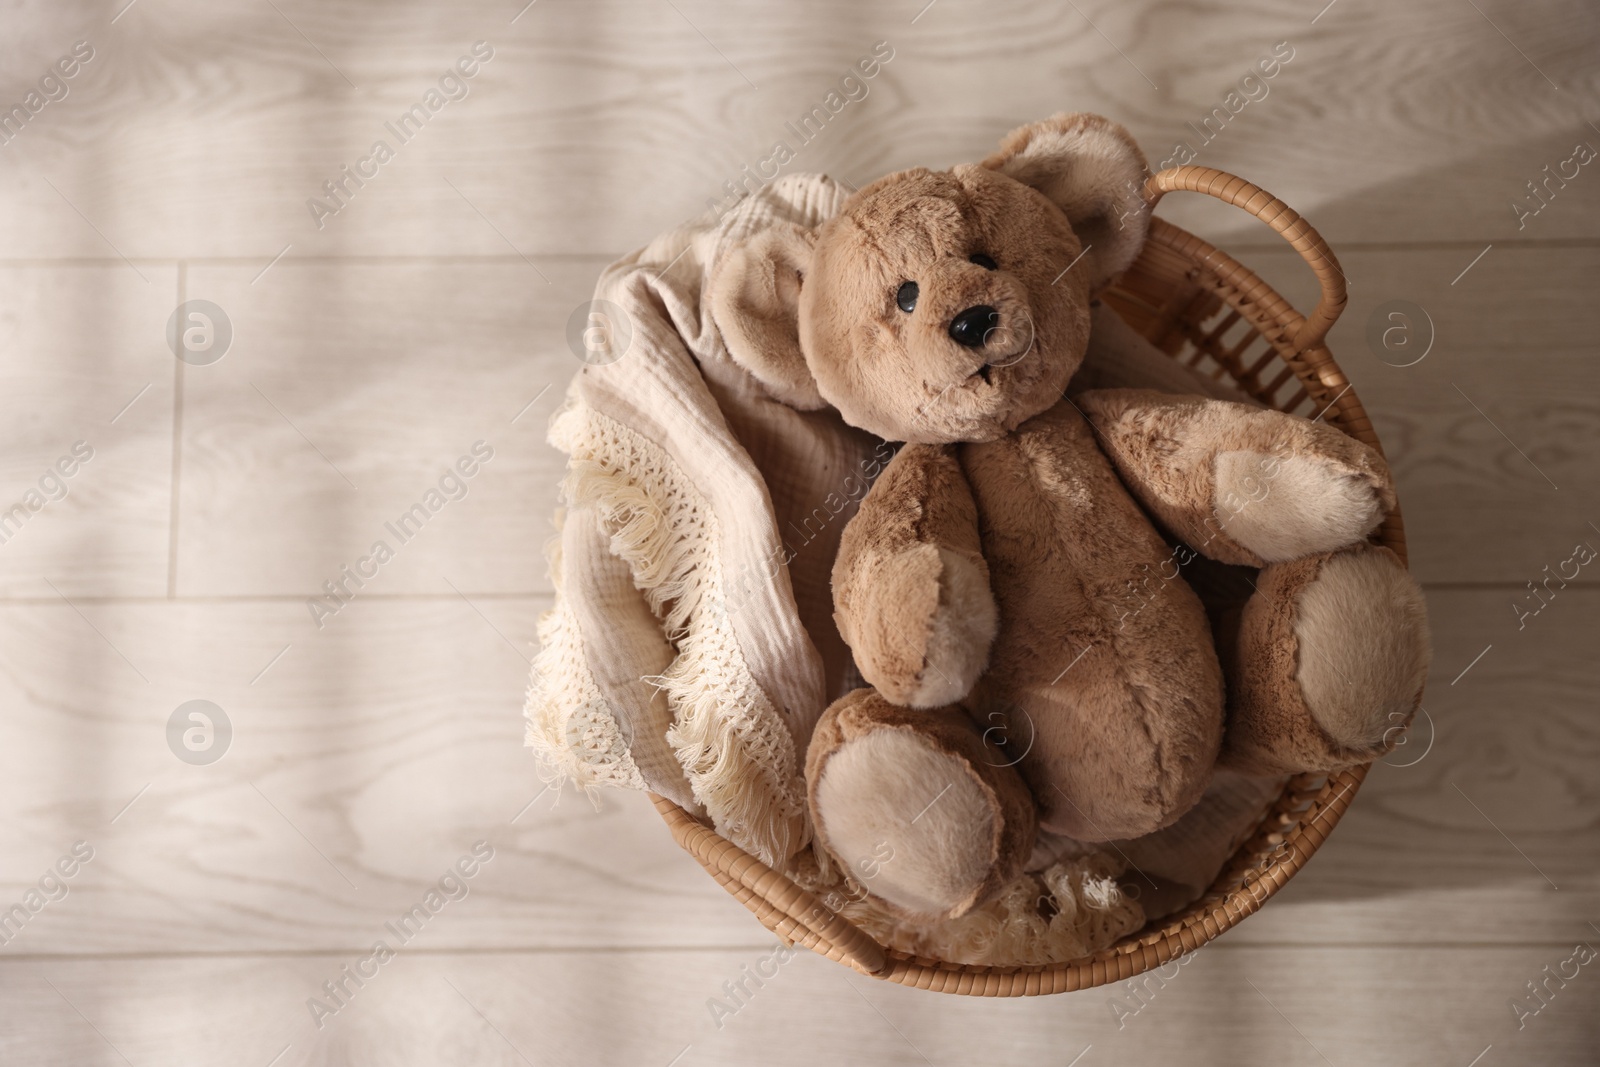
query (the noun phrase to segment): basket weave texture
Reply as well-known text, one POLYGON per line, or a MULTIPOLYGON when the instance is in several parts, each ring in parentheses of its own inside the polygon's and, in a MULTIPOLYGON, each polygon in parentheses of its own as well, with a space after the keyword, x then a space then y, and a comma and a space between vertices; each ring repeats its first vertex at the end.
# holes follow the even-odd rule
MULTIPOLYGON (((1285 412, 1319 418, 1382 452, 1369 418, 1323 340, 1346 304, 1345 278, 1335 257, 1316 230, 1287 205, 1249 182, 1216 169, 1185 165, 1150 176, 1143 191, 1152 208, 1167 192, 1188 191, 1212 196, 1252 214, 1280 234, 1314 271, 1322 288, 1319 303, 1307 317, 1237 260, 1177 226, 1153 218, 1145 247, 1136 262, 1102 298, 1157 349, 1195 369, 1227 381, 1263 404, 1285 412)), ((932 991, 981 996, 1019 996, 1061 993, 1126 979, 1196 949, 1255 912, 1311 858, 1347 809, 1369 770, 1367 764, 1338 773, 1294 776, 1198 901, 1087 958, 1031 967, 959 964, 913 956, 884 947, 785 876, 736 847, 665 798, 652 796, 674 838, 728 891, 779 937, 877 978, 932 991)), ((1406 558, 1401 514, 1397 505, 1372 539, 1406 558)))

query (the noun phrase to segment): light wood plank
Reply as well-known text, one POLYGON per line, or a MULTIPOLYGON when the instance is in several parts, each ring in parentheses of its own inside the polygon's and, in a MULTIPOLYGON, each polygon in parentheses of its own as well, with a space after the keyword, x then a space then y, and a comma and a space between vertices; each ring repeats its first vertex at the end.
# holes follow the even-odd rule
MULTIPOLYGON (((97 849, 65 900, 44 909, 3 953, 278 951, 358 946, 406 909, 478 838, 492 842, 497 856, 431 937, 432 948, 731 946, 750 944, 760 926, 675 846, 642 794, 541 795, 517 713, 540 599, 358 598, 319 634, 296 601, 92 605, 88 617, 151 681, 148 686, 67 607, 29 604, 0 607, 0 699, 13 710, 0 725, 0 901, 15 901, 78 838, 97 849), (166 748, 164 726, 175 707, 199 696, 223 706, 236 730, 232 750, 211 766, 185 766, 166 748)), ((1519 636, 1501 591, 1436 591, 1431 598, 1438 658, 1427 702, 1437 739, 1416 765, 1379 767, 1330 843, 1277 901, 1228 937, 1245 943, 1511 943, 1562 938, 1600 910, 1600 845, 1588 830, 1597 817, 1593 775, 1600 735, 1590 710, 1599 668, 1586 650, 1600 614, 1600 592, 1566 591, 1519 636), (1453 687, 1449 682, 1490 642, 1495 646, 1453 687)), ((1415 747, 1391 763, 1410 763, 1427 743, 1420 730, 1415 747)))
POLYGON ((362 944, 382 924, 401 915, 479 838, 498 850, 471 897, 454 908, 449 938, 474 947, 589 943, 665 945, 751 937, 748 916, 679 852, 642 796, 584 798, 545 791, 522 744, 521 702, 537 614, 548 601, 452 597, 421 599, 357 598, 319 634, 298 602, 99 604, 85 610, 108 644, 65 606, 25 605, 0 608, 0 699, 12 710, 0 725, 0 809, 11 813, 0 836, 0 900, 17 901, 76 839, 96 849, 64 900, 43 910, 4 952, 275 949, 362 944), (175 708, 196 697, 220 704, 234 726, 233 746, 211 766, 186 766, 167 748, 166 725, 175 708))
POLYGON ((564 457, 545 443, 545 428, 579 362, 564 341, 567 317, 592 291, 600 260, 563 261, 548 284, 523 262, 302 264, 286 259, 254 283, 252 268, 201 265, 189 268, 189 289, 222 305, 235 320, 236 348, 220 363, 198 369, 186 378, 185 459, 177 569, 180 594, 315 596, 381 541, 396 555, 370 580, 370 592, 549 592, 543 544, 555 534, 551 519, 564 457), (439 488, 441 480, 480 440, 494 455, 474 475, 439 488), (419 532, 398 520, 418 503, 442 505, 419 532))
POLYGON ((0 597, 56 598, 51 585, 68 597, 166 595, 175 357, 165 341, 166 324, 176 305, 176 269, 147 263, 135 268, 119 262, 76 266, 0 266, 0 286, 8 296, 0 313, 0 518, 0 597))
MULTIPOLYGON (((734 3, 536 5, 512 24, 516 4, 283 6, 221 9, 192 1, 140 6, 116 21, 64 15, 29 26, 16 77, 27 81, 80 35, 93 40, 98 56, 9 149, 27 164, 0 175, 0 190, 15 207, 0 232, 13 256, 104 255, 103 241, 65 205, 47 178, 129 256, 248 256, 263 264, 289 243, 297 254, 503 254, 508 242, 531 257, 624 251, 722 196, 722 184, 766 159, 779 138, 798 152, 789 169, 823 170, 859 184, 896 168, 982 159, 1006 129, 1066 108, 1098 111, 1125 120, 1158 163, 1279 40, 1291 42, 1296 58, 1202 150, 1198 161, 1239 171, 1320 218, 1333 239, 1509 240, 1532 236, 1600 236, 1600 181, 1586 171, 1520 233, 1509 201, 1581 139, 1597 140, 1580 102, 1594 96, 1600 21, 1580 0, 1553 0, 1526 10, 1504 5, 1342 3, 1324 14, 1238 3, 1194 11, 1151 3, 1060 8, 1010 2, 914 9, 835 2, 802 8, 734 3), (496 49, 466 98, 444 106, 387 166, 320 230, 305 203, 361 156, 479 38, 496 49), (808 145, 785 131, 882 39, 896 49, 893 61, 808 145)), ((1204 227, 1237 223, 1193 205, 1179 214, 1204 227)))
MULTIPOLYGON (((522 261, 276 265, 253 286, 251 267, 190 266, 188 292, 214 299, 237 319, 235 349, 221 363, 188 371, 177 589, 191 595, 312 595, 382 539, 399 553, 374 582, 375 591, 398 593, 474 590, 540 594, 550 590, 540 546, 547 539, 563 457, 543 443, 545 423, 577 365, 564 340, 567 317, 588 295, 603 262, 588 258, 560 261, 545 286, 522 261), (421 535, 403 547, 384 529, 435 484, 441 470, 479 438, 494 444, 498 456, 421 535), (370 360, 350 357, 366 344, 380 353, 370 360)), ((1353 286, 1350 306, 1331 336, 1332 347, 1373 417, 1399 480, 1414 570, 1424 582, 1527 582, 1589 536, 1600 476, 1593 463, 1600 417, 1588 368, 1600 312, 1559 283, 1600 270, 1600 252, 1590 248, 1494 249, 1454 286, 1470 250, 1449 246, 1400 250, 1354 249, 1343 256, 1353 286), (1366 327, 1379 305, 1400 297, 1418 303, 1430 314, 1436 337, 1431 353, 1413 367, 1390 366, 1368 347, 1366 327)), ((1270 246, 1247 245, 1239 254, 1303 309, 1316 303, 1314 283, 1298 257, 1270 246)))
POLYGON ((999 1001, 941 995, 878 983, 803 951, 785 963, 763 963, 775 946, 757 941, 734 952, 429 954, 405 947, 317 1030, 306 1002, 356 956, 22 962, 0 968, 6 1026, 0 1030, 0 1049, 8 1064, 79 1063, 264 1064, 280 1053, 275 1067, 371 1062, 395 1065, 655 1064, 988 1063, 1007 1065, 1182 1062, 1202 1067, 1264 1061, 1291 1067, 1376 1063, 1422 1067, 1479 1062, 1587 1066, 1600 1033, 1600 985, 1591 962, 1519 1031, 1509 1002, 1547 965, 1558 966, 1591 931, 1556 943, 1509 947, 1275 949, 1216 945, 1138 989, 1115 986, 1050 997, 999 1001), (714 1014, 710 1003, 758 964, 775 973, 730 1015, 714 1014))

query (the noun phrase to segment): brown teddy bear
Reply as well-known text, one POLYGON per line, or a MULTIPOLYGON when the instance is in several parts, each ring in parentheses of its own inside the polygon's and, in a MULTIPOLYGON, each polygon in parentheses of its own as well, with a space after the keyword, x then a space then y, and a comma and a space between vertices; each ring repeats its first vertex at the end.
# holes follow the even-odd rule
POLYGON ((983 164, 896 172, 865 187, 815 232, 785 225, 759 233, 727 257, 711 288, 711 308, 731 354, 780 400, 806 411, 833 405, 848 423, 903 445, 846 527, 832 576, 837 625, 867 683, 829 707, 809 744, 805 772, 817 843, 876 897, 898 914, 925 919, 961 916, 1020 873, 1039 828, 1088 842, 1130 838, 1168 826, 1199 800, 1218 762, 1259 775, 1331 769, 1367 762, 1384 751, 1386 733, 1417 706, 1430 654, 1421 591, 1392 553, 1365 540, 1395 503, 1389 471, 1378 453, 1325 424, 1238 403, 1131 388, 1067 392, 1088 345, 1091 300, 1138 256, 1148 225, 1144 158, 1125 129, 1099 116, 1071 113, 1015 130, 983 164), (1215 643, 1204 605, 1179 572, 1195 556, 1259 569, 1249 600, 1215 643))

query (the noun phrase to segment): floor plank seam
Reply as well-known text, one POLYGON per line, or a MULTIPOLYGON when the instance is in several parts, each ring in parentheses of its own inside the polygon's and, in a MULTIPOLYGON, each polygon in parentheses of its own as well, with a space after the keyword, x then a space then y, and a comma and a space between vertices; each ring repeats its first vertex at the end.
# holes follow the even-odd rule
MULTIPOLYGON (((174 357, 171 446, 171 462, 169 488, 169 518, 166 591, 168 600, 176 599, 177 588, 178 547, 183 439, 184 360, 174 357)), ((181 308, 184 302, 187 283, 187 264, 181 260, 177 265, 174 308, 181 308)))
MULTIPOLYGON (((74 602, 107 605, 169 603, 198 605, 209 604, 300 603, 310 594, 303 592, 285 593, 146 596, 110 596, 74 595, 74 602)), ((1466 581, 1420 582, 1425 591, 1442 592, 1465 591, 1469 592, 1520 591, 1526 588, 1526 582, 1489 580, 1480 582, 1466 581)), ((364 601, 431 602, 460 599, 456 592, 363 593, 364 601)), ((520 600, 550 600, 555 594, 549 590, 468 590, 462 591, 475 599, 520 600)), ((0 596, 0 605, 30 606, 59 604, 58 598, 32 596, 18 597, 0 596)), ((1570 582, 1562 590, 1589 593, 1600 591, 1600 582, 1570 582)))
MULTIPOLYGON (((525 266, 525 262, 519 255, 501 254, 426 253, 422 254, 312 254, 291 256, 290 264, 365 265, 396 265, 412 263, 449 264, 497 264, 525 266)), ((1481 250, 1488 238, 1439 240, 1391 241, 1331 240, 1336 253, 1481 250)), ((187 265, 210 267, 259 266, 260 257, 192 256, 174 257, 132 257, 130 262, 153 267, 187 265)), ((123 261, 114 257, 0 257, 0 267, 103 267, 123 265, 123 261)), ((1505 250, 1600 249, 1600 237, 1502 239, 1492 242, 1505 250)), ((528 253, 542 260, 609 263, 621 258, 627 252, 598 251, 528 253)), ((1298 255, 1280 243, 1228 240, 1228 249, 1239 253, 1293 257, 1298 255)))
MULTIPOLYGON (((1317 950, 1378 951, 1456 950, 1465 951, 1571 948, 1571 939, 1546 938, 1499 941, 1326 941, 1308 940, 1262 941, 1218 940, 1207 945, 1206 952, 1295 951, 1317 950)), ((365 953, 370 946, 348 946, 285 950, 238 949, 184 952, 144 952, 22 953, 0 957, 0 966, 19 963, 85 963, 89 962, 340 958, 365 953)), ((450 947, 406 948, 406 955, 439 957, 462 956, 682 954, 706 954, 760 951, 771 947, 773 941, 742 941, 707 945, 603 945, 581 946, 541 945, 483 947, 450 947)))

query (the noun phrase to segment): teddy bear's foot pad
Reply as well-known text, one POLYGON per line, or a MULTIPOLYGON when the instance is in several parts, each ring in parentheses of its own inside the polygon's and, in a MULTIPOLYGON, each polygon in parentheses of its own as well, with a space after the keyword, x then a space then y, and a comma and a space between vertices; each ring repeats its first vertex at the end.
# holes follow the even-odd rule
POLYGON ((985 743, 972 721, 958 708, 915 710, 900 708, 868 688, 848 695, 827 710, 807 755, 807 780, 818 843, 863 889, 905 917, 929 918, 959 917, 1014 878, 1032 844, 1035 826, 1031 796, 997 749, 985 743))
POLYGON ((1351 548, 1265 568, 1241 619, 1230 721, 1223 759, 1237 769, 1265 773, 1332 770, 1372 760, 1384 752, 1417 708, 1431 656, 1422 590, 1391 551, 1364 543, 1351 548))

